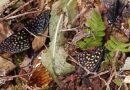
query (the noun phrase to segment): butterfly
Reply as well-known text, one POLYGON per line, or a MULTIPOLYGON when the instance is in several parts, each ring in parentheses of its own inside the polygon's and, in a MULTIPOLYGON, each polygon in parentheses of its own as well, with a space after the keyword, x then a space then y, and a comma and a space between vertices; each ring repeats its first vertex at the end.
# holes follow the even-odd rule
POLYGON ((46 30, 44 29, 48 26, 49 22, 50 15, 50 11, 46 11, 44 12, 43 12, 39 15, 33 20, 28 21, 24 26, 26 28, 22 28, 22 30, 16 32, 10 36, 5 39, 5 40, 0 43, 0 52, 6 52, 13 53, 17 53, 30 49, 32 45, 32 40, 33 42, 34 36, 30 33, 36 34, 34 35, 38 35, 38 33, 40 33, 46 30))
POLYGON ((104 47, 99 47, 94 50, 90 51, 88 51, 76 52, 76 60, 84 67, 89 70, 93 72, 98 70, 98 69, 100 65, 103 60, 104 56, 104 47))

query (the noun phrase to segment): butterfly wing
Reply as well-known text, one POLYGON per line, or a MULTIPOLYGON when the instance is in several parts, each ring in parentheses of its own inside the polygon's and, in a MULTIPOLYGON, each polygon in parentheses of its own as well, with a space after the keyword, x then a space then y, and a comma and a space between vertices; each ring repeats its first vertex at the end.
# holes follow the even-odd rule
POLYGON ((21 32, 17 32, 13 34, 4 40, 0 45, 0 47, 1 51, 13 53, 16 53, 21 52, 30 48, 30 46, 29 33, 27 31, 23 30, 19 31, 21 32))
POLYGON ((97 48, 95 51, 91 52, 85 51, 76 53, 76 58, 80 64, 86 68, 91 71, 97 71, 103 59, 104 55, 104 48, 100 47, 101 48, 97 48))
POLYGON ((36 35, 44 31, 44 29, 48 26, 50 17, 50 12, 48 11, 44 11, 46 12, 43 12, 33 20, 29 21, 25 24, 25 27, 31 32, 36 35))
POLYGON ((28 21, 25 25, 26 29, 24 28, 20 31, 13 34, 4 40, 0 45, 0 52, 5 51, 3 52, 18 53, 24 51, 30 48, 31 46, 32 41, 31 38, 32 36, 31 33, 35 34, 37 35, 37 34, 42 32, 47 26, 49 23, 50 14, 49 13, 51 12, 47 11, 44 11, 46 12, 43 12, 33 20, 32 21, 28 21), (28 30, 31 32, 30 34, 27 30, 28 30))

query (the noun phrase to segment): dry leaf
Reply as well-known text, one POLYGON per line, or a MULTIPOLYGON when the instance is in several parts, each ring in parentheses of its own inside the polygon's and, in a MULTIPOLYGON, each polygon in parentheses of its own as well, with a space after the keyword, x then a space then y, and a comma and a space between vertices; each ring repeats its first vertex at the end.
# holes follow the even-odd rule
POLYGON ((50 74, 45 67, 41 64, 37 67, 36 67, 31 76, 30 81, 29 79, 28 83, 30 86, 34 86, 35 84, 39 87, 44 87, 49 86, 47 85, 51 82, 52 78, 50 75, 50 74))
POLYGON ((117 31, 113 31, 112 34, 113 36, 121 42, 125 43, 129 41, 129 37, 128 39, 127 35, 125 35, 125 33, 117 31))
MULTIPOLYGON (((0 58, 0 72, 2 70, 3 71, 4 69, 5 73, 6 74, 7 74, 13 70, 14 70, 15 66, 16 67, 12 62, 1 57, 0 58)), ((2 75, 1 72, 0 75, 2 75)))
POLYGON ((7 6, 10 2, 10 0, 1 0, 0 3, 0 13, 2 13, 3 12, 6 7, 7 9, 7 6))
MULTIPOLYGON (((40 49, 44 44, 45 46, 45 42, 47 37, 42 36, 38 36, 33 40, 32 44, 32 48, 36 51, 40 49)), ((42 34, 46 36, 48 35, 48 30, 47 30, 42 34)))
POLYGON ((0 25, 0 42, 2 42, 2 41, 13 33, 12 30, 11 31, 8 25, 5 24, 7 23, 1 22, 0 25))

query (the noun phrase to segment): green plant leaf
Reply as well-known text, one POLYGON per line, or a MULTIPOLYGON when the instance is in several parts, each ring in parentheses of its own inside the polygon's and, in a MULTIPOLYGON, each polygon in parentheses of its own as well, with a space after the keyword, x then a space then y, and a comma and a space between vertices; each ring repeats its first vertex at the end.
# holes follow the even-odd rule
POLYGON ((110 37, 110 40, 107 41, 107 43, 105 43, 105 47, 110 51, 107 56, 111 56, 112 59, 113 56, 115 51, 118 50, 122 52, 123 53, 130 52, 129 45, 130 47, 130 43, 124 43, 119 41, 113 36, 110 37))
POLYGON ((53 5, 56 7, 53 7, 51 14, 50 22, 49 27, 49 31, 51 42, 49 43, 49 47, 47 51, 44 53, 42 53, 42 63, 48 70, 49 71, 56 82, 59 83, 58 79, 57 78, 58 75, 63 75, 74 71, 75 69, 75 67, 70 64, 66 62, 66 58, 68 57, 68 53, 64 50, 64 34, 63 36, 64 33, 59 31, 62 29, 63 21, 63 14, 59 15, 57 15, 57 10, 56 12, 58 5, 59 7, 59 3, 58 2, 53 5))
POLYGON ((128 48, 130 45, 130 43, 125 43, 118 41, 115 37, 111 36, 110 39, 110 41, 109 39, 105 45, 108 50, 112 51, 116 51, 117 49, 122 52, 130 52, 129 48, 128 48), (110 48, 111 46, 111 50, 110 48))
POLYGON ((66 7, 67 3, 71 0, 59 0, 60 4, 60 8, 64 9, 62 8, 66 7))
POLYGON ((128 22, 130 28, 130 19, 128 19, 128 22))
POLYGON ((67 14, 69 18, 69 22, 73 20, 76 16, 78 13, 76 9, 77 4, 77 0, 59 0, 60 2, 60 7, 65 13, 66 11, 66 15, 67 14))
MULTIPOLYGON (((76 9, 77 1, 78 0, 72 0, 68 6, 65 8, 67 8, 69 20, 71 21, 75 18, 78 13, 76 9)), ((62 1, 63 1, 64 0, 62 0, 62 1)))
MULTIPOLYGON (((102 45, 102 41, 104 36, 105 36, 105 31, 104 33, 105 27, 105 25, 103 21, 99 12, 94 9, 93 9, 91 13, 91 18, 87 20, 87 24, 90 28, 91 29, 90 32, 92 31, 93 36, 92 34, 91 37, 84 38, 84 39, 77 42, 77 45, 82 49, 88 49, 94 47, 96 47, 102 45)), ((87 32, 88 32, 88 28, 87 30, 84 31, 87 32)))
POLYGON ((123 83, 121 79, 116 78, 116 79, 113 80, 113 81, 117 86, 121 86, 122 82, 123 83))
POLYGON ((52 57, 52 47, 51 44, 47 52, 46 53, 42 53, 42 63, 47 69, 49 71, 56 82, 59 83, 58 79, 57 78, 58 75, 65 75, 65 74, 73 72, 75 69, 75 67, 70 64, 66 62, 66 58, 68 57, 68 54, 65 52, 63 47, 62 46, 58 46, 56 49, 55 58, 52 57))

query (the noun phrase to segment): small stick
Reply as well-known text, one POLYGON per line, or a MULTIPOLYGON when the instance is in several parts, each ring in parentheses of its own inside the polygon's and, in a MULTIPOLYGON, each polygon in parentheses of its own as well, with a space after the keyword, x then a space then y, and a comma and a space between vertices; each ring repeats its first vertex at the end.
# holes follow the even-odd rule
POLYGON ((70 31, 77 31, 78 30, 76 26, 75 28, 65 29, 60 30, 63 32, 70 31))
POLYGON ((74 18, 72 21, 72 24, 75 23, 78 18, 88 10, 84 9, 75 17, 74 18))
POLYGON ((96 74, 92 72, 91 72, 87 69, 84 67, 79 63, 71 56, 69 54, 69 57, 73 60, 69 60, 71 61, 78 65, 88 73, 86 74, 96 74))
POLYGON ((35 0, 31 0, 29 1, 18 8, 14 11, 8 15, 2 18, 0 18, 0 22, 1 21, 13 15, 19 11, 24 7, 28 5, 29 4, 35 0))
POLYGON ((27 12, 13 16, 11 16, 4 19, 7 20, 8 20, 21 17, 21 16, 25 16, 26 15, 36 13, 40 11, 30 11, 32 12, 27 12))
POLYGON ((89 78, 93 78, 101 76, 107 73, 109 73, 109 71, 106 71, 98 73, 91 77, 89 78))
POLYGON ((113 78, 116 76, 117 76, 116 67, 115 66, 116 60, 118 56, 119 52, 119 50, 116 50, 115 56, 113 57, 112 64, 112 74, 111 74, 109 79, 106 84, 108 90, 109 88, 110 90, 110 83, 111 83, 113 78))
POLYGON ((25 30, 35 37, 39 39, 38 36, 38 35, 44 37, 50 38, 51 37, 43 34, 41 34, 35 35, 35 34, 31 32, 25 27, 24 28, 25 30))
POLYGON ((29 33, 35 37, 39 39, 35 34, 31 32, 25 27, 23 28, 29 33))
POLYGON ((0 76, 0 79, 8 79, 20 77, 26 76, 31 74, 32 73, 28 73, 20 75, 8 76, 0 76))
POLYGON ((50 38, 50 36, 38 33, 40 34, 36 35, 39 36, 50 38))
POLYGON ((15 4, 18 0, 14 0, 10 2, 2 7, 2 11, 1 9, 0 13, 3 13, 4 10, 9 7, 15 4))

